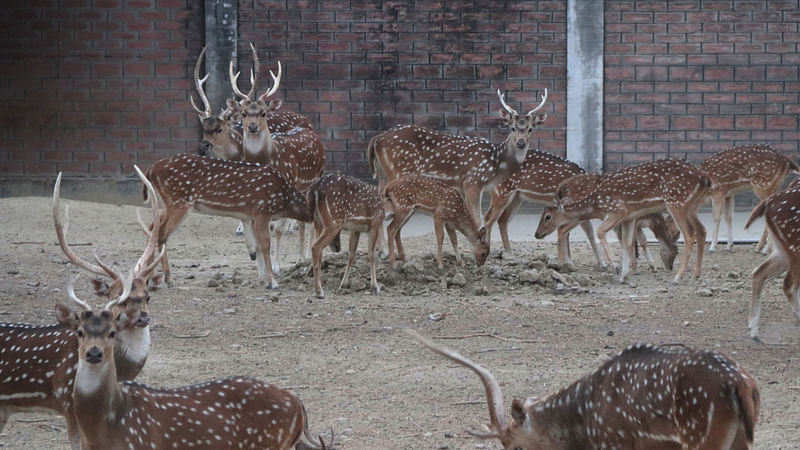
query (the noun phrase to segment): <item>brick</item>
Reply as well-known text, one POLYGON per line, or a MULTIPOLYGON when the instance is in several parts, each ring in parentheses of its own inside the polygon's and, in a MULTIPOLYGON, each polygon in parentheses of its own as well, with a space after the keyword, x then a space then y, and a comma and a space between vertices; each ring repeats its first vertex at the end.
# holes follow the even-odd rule
POLYGON ((781 115, 779 116, 767 116, 766 121, 766 128, 769 130, 797 130, 798 125, 796 116, 788 115, 781 115))
POLYGON ((705 129, 711 130, 732 129, 733 127, 733 117, 718 116, 716 117, 703 117, 703 125, 705 129))

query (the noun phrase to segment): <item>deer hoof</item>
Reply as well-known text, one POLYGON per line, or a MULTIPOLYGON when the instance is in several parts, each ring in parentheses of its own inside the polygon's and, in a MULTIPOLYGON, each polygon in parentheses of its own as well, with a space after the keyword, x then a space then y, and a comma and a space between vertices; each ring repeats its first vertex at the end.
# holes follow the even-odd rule
POLYGON ((377 284, 373 286, 374 291, 376 294, 380 293, 381 289, 381 285, 379 284, 377 284))
POLYGON ((318 293, 317 291, 316 297, 319 299, 324 299, 325 297, 324 291, 319 291, 318 293))
POLYGON ((272 280, 270 283, 270 289, 277 289, 279 286, 277 282, 278 281, 272 280))

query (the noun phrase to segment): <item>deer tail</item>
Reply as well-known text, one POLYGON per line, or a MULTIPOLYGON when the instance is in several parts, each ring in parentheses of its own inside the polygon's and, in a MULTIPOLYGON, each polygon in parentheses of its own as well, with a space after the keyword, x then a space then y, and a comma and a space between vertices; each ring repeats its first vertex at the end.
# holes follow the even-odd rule
POLYGON ((787 165, 791 172, 793 172, 796 174, 800 174, 800 165, 799 165, 792 159, 787 157, 787 165))
MULTIPOLYGON (((148 189, 146 185, 143 183, 142 194, 143 192, 143 199, 145 203, 149 201, 148 189)), ((151 168, 146 172, 146 176, 148 180, 152 180, 151 171, 152 173, 152 168, 151 168)))
POLYGON ((745 229, 747 230, 753 222, 764 215, 766 211, 766 205, 768 198, 763 200, 754 208, 749 217, 745 225, 745 229))
POLYGON ((303 422, 303 428, 301 434, 296 442, 295 447, 296 450, 334 450, 332 446, 334 438, 332 429, 331 432, 331 440, 326 444, 322 437, 318 436, 316 440, 312 437, 308 428, 308 420, 305 407, 301 403, 301 407, 303 422))
POLYGON ((367 150, 367 159, 368 163, 369 171, 373 178, 377 178, 377 169, 375 163, 375 159, 376 157, 375 152, 377 145, 377 141, 380 136, 380 134, 373 137, 369 142, 367 150))

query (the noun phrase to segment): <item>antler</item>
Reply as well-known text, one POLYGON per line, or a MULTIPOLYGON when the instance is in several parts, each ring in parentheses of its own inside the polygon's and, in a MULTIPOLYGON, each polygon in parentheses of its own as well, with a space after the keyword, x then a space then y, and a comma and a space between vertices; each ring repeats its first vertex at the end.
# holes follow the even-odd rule
POLYGON ((211 106, 203 88, 204 83, 208 80, 209 74, 206 74, 201 80, 200 75, 200 67, 208 46, 204 46, 196 62, 194 70, 194 80, 195 86, 199 94, 204 106, 204 110, 201 110, 196 104, 192 95, 190 93, 190 102, 197 113, 204 118, 210 118, 212 114, 211 111, 211 106))
POLYGON ((273 80, 273 86, 265 93, 260 96, 259 99, 265 99, 275 94, 279 87, 282 76, 282 67, 280 61, 278 61, 278 72, 277 77, 270 69, 270 74, 273 80))
POLYGON ((116 299, 112 300, 106 304, 105 309, 110 309, 114 305, 122 302, 127 299, 131 291, 132 287, 132 283, 134 276, 134 270, 132 269, 127 276, 122 281, 123 290, 120 296, 116 299))
POLYGON ((145 185, 147 189, 153 215, 152 229, 148 230, 148 228, 143 222, 140 214, 138 208, 136 210, 137 218, 141 226, 147 237, 147 243, 144 251, 134 267, 134 276, 146 278, 155 268, 165 251, 165 245, 162 249, 158 257, 153 260, 149 265, 145 266, 153 257, 159 236, 160 224, 161 224, 158 206, 158 198, 155 190, 151 183, 137 165, 134 166, 135 171, 145 185))
POLYGON ((497 92, 497 94, 501 103, 503 107, 509 114, 514 115, 518 115, 518 113, 505 102, 505 95, 501 93, 500 89, 498 87, 497 92))
POLYGON ((79 273, 73 276, 71 272, 68 267, 67 272, 67 281, 66 290, 69 297, 77 304, 86 310, 92 310, 91 306, 86 302, 82 300, 77 297, 74 291, 74 281, 81 275, 79 273))
POLYGON ((61 174, 59 171, 54 187, 53 200, 53 214, 55 229, 60 246, 70 262, 88 271, 101 276, 105 276, 109 277, 113 280, 122 279, 119 273, 114 270, 100 261, 99 257, 95 254, 95 259, 99 265, 92 264, 82 259, 73 252, 68 245, 65 238, 68 228, 68 205, 65 209, 65 223, 61 224, 59 209, 61 174))
POLYGON ((488 370, 464 357, 458 353, 445 347, 437 345, 420 335, 415 331, 411 329, 404 330, 420 343, 437 353, 459 364, 468 368, 477 374, 481 380, 485 389, 491 422, 491 426, 495 432, 491 434, 474 434, 476 437, 487 438, 499 437, 507 428, 504 413, 504 407, 502 393, 499 385, 493 376, 488 370))
POLYGON ((539 111, 545 104, 547 99, 548 93, 547 88, 545 88, 544 93, 543 95, 542 93, 542 99, 540 104, 535 108, 529 111, 526 115, 529 116, 539 111))
POLYGON ((251 99, 256 90, 257 82, 260 75, 260 62, 256 51, 252 43, 249 44, 253 55, 253 69, 251 69, 250 77, 251 85, 250 89, 245 95, 238 87, 238 79, 240 72, 233 73, 233 61, 230 61, 229 66, 229 77, 234 93, 242 99, 251 99))

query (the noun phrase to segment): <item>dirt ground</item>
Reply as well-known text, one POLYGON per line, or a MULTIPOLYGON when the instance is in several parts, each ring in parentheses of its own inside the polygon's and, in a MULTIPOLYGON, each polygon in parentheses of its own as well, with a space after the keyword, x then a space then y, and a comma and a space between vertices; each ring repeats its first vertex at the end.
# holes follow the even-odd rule
MULTIPOLYGON (((507 399, 545 395, 586 374, 631 342, 678 343, 720 351, 737 360, 755 376, 761 389, 762 407, 756 434, 756 449, 800 448, 799 417, 800 325, 793 319, 777 279, 766 286, 761 330, 765 344, 754 342, 747 335, 746 321, 750 292, 750 273, 764 258, 748 246, 736 246, 733 253, 707 254, 702 279, 672 286, 667 272, 649 272, 643 260, 628 284, 620 285, 611 273, 596 270, 591 252, 583 245, 574 245, 577 272, 552 271, 556 245, 532 242, 517 243, 513 252, 501 252, 497 241, 486 266, 477 269, 465 245, 466 267, 455 269, 451 250, 446 248, 445 272, 435 269, 433 235, 405 239, 409 262, 402 270, 392 271, 380 260, 378 277, 384 288, 378 296, 365 289, 369 282, 364 241, 353 273, 354 289, 337 290, 346 255, 326 252, 326 300, 315 299, 311 278, 304 277, 305 270, 284 269, 274 292, 258 282, 256 264, 247 257, 243 238, 234 235, 235 220, 191 214, 168 243, 175 285, 153 292, 150 310, 153 317, 151 354, 137 381, 163 387, 174 387, 232 375, 249 375, 292 389, 307 406, 312 433, 335 432, 337 447, 345 449, 450 449, 499 448, 499 443, 478 441, 464 431, 489 422, 482 387, 476 376, 420 347, 401 330, 409 326, 457 350, 493 371, 507 399)), ((53 305, 65 299, 65 259, 56 243, 49 198, 14 198, 0 200, 0 320, 41 324, 54 322, 53 305)), ((138 259, 144 242, 132 207, 62 200, 70 205, 69 242, 88 260, 94 251, 126 270, 138 259)), ((0 438, 0 445, 10 449, 68 449, 64 422, 60 417, 38 413, 13 415, 0 438)), ((284 262, 295 262, 297 238, 291 235, 284 246, 284 262)), ((88 275, 77 281, 78 296, 90 298, 88 275)))

